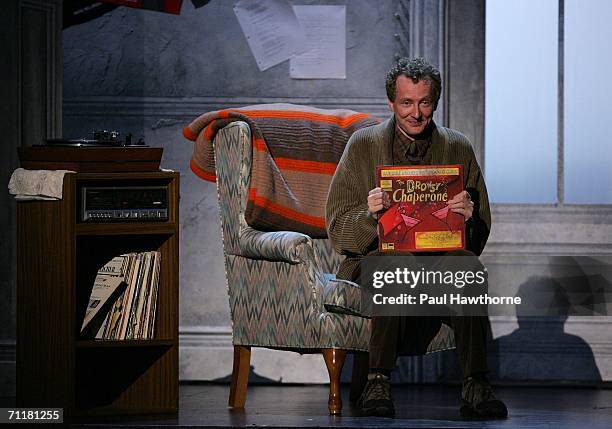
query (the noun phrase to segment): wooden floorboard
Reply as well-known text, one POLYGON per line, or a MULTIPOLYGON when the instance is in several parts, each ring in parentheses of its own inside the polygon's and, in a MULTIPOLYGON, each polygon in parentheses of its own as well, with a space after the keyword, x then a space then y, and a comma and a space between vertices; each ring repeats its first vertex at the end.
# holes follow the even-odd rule
MULTIPOLYGON (((180 388, 180 410, 177 416, 140 416, 103 418, 99 417, 66 422, 68 427, 96 428, 148 428, 261 427, 311 427, 428 428, 432 427, 447 428, 582 428, 607 429, 612 428, 612 389, 543 387, 496 387, 496 394, 507 403, 510 413, 509 419, 503 421, 467 422, 461 420, 458 413, 459 399, 459 387, 439 385, 411 386, 393 386, 397 414, 395 419, 360 417, 359 412, 348 404, 348 387, 343 387, 344 409, 341 417, 329 417, 327 412, 328 386, 249 386, 245 411, 234 411, 227 408, 229 385, 203 384, 182 384, 180 388)), ((11 406, 5 399, 2 406, 11 406)))

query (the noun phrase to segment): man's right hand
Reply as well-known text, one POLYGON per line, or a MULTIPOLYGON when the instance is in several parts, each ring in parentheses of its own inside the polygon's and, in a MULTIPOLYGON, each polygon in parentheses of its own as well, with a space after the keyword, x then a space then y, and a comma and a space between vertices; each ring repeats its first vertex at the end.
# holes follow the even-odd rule
POLYGON ((368 212, 373 218, 377 219, 381 211, 389 208, 391 204, 389 197, 387 193, 382 191, 380 187, 377 187, 369 191, 367 200, 368 208, 368 212))

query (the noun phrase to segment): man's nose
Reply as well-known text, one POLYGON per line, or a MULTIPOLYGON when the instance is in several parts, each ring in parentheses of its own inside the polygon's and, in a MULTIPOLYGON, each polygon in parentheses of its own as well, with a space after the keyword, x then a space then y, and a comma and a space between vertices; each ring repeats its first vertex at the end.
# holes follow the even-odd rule
POLYGON ((418 103, 414 103, 411 115, 412 116, 415 118, 419 118, 421 117, 421 113, 420 108, 418 103))

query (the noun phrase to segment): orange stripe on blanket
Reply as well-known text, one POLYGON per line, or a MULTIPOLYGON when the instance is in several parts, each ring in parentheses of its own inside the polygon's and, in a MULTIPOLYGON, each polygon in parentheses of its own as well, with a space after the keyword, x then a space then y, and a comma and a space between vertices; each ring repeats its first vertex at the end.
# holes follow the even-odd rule
POLYGON ((212 140, 213 135, 214 131, 213 127, 214 127, 216 120, 212 120, 204 129, 204 137, 208 140, 212 140))
POLYGON ((363 113, 354 114, 343 118, 333 115, 329 115, 307 112, 276 110, 228 110, 227 112, 239 113, 251 118, 269 118, 292 119, 303 119, 336 124, 343 128, 351 125, 359 120, 370 117, 370 115, 363 113))
POLYGON ((252 140, 254 148, 259 151, 268 152, 268 148, 267 147, 264 139, 253 138, 252 140))
POLYGON ((309 225, 325 229, 325 219, 320 217, 306 215, 306 214, 296 211, 280 205, 268 199, 257 195, 256 189, 250 189, 249 194, 249 200, 253 202, 257 206, 276 214, 289 219, 309 225))
POLYGON ((204 180, 212 182, 216 182, 216 176, 214 173, 210 173, 203 170, 197 165, 193 159, 191 159, 190 162, 190 167, 193 172, 199 177, 204 180))
POLYGON ((310 161, 304 160, 298 160, 286 158, 275 158, 274 160, 277 166, 282 170, 288 170, 329 175, 333 175, 335 172, 337 164, 328 162, 310 161))
POLYGON ((183 130, 183 136, 187 139, 191 141, 195 141, 197 138, 197 134, 195 134, 188 128, 190 127, 184 127, 183 130))

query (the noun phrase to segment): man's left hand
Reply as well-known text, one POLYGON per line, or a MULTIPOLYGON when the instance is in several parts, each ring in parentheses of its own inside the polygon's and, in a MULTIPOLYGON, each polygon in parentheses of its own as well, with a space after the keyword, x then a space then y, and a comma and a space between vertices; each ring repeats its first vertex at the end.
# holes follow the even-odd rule
POLYGON ((472 217, 474 207, 474 203, 471 199, 470 195, 467 191, 463 191, 456 195, 451 199, 447 203, 452 212, 458 213, 464 216, 466 222, 468 220, 472 217))

